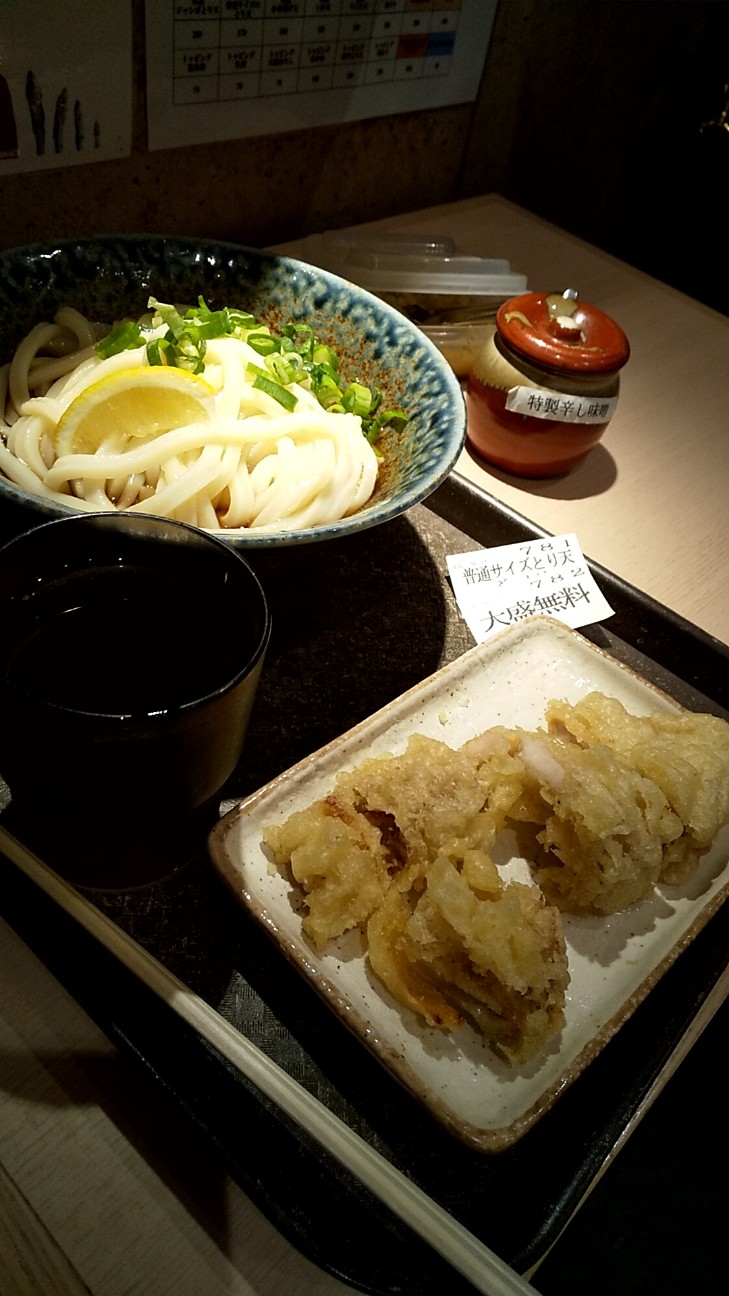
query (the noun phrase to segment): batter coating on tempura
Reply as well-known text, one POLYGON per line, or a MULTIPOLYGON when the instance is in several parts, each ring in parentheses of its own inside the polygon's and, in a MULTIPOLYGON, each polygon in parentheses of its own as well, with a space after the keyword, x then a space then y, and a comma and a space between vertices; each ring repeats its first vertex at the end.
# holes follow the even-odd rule
POLYGON ((496 740, 487 759, 482 744, 455 751, 445 744, 415 734, 403 755, 374 758, 337 780, 332 795, 293 816, 281 827, 268 827, 263 837, 279 866, 290 868, 293 878, 306 892, 308 908, 302 927, 318 947, 354 926, 366 930, 371 968, 398 1001, 423 1017, 429 1025, 455 1029, 470 1015, 504 1058, 522 1063, 540 1052, 552 1034, 561 1029, 568 970, 559 914, 533 885, 502 880, 488 853, 503 822, 498 783, 508 784, 514 763, 503 740, 496 740))
POLYGON ((677 885, 688 877, 712 843, 720 828, 729 821, 729 723, 713 715, 687 712, 634 717, 615 699, 593 692, 573 707, 558 701, 551 702, 545 714, 552 734, 585 748, 606 746, 640 778, 649 780, 663 795, 671 822, 662 845, 662 856, 658 877, 661 882, 677 885))
POLYGON ((562 1026, 569 975, 560 911, 608 915, 648 897, 657 883, 678 884, 690 874, 729 818, 729 724, 712 716, 685 712, 635 718, 615 699, 593 692, 574 706, 556 699, 546 707, 547 728, 533 731, 495 727, 454 750, 444 743, 414 734, 403 754, 378 756, 339 776, 330 795, 263 834, 277 866, 288 869, 307 897, 303 929, 318 948, 353 927, 365 930, 371 967, 396 1000, 433 1025, 454 1030, 470 1017, 501 1056, 513 1063, 523 1063, 538 1055, 562 1026), (531 824, 536 838, 530 861, 534 884, 504 880, 491 857, 496 837, 503 828, 531 824))

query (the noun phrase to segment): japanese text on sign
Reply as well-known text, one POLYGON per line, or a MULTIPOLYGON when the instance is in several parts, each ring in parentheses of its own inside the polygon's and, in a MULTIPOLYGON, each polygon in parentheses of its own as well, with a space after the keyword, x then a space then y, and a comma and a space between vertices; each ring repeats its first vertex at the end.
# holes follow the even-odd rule
POLYGON ((509 391, 506 398, 505 406, 508 411, 544 419, 585 424, 601 424, 609 421, 614 414, 618 397, 596 397, 588 398, 524 386, 516 386, 509 391))
POLYGON ((573 628, 603 620, 614 613, 594 581, 575 534, 565 534, 457 555, 448 555, 447 562, 457 601, 463 617, 477 642, 482 642, 496 632, 536 615, 549 615, 573 628))
POLYGON ((472 101, 478 94, 497 0, 159 0, 147 6, 146 39, 149 148, 155 149, 285 131, 472 101))

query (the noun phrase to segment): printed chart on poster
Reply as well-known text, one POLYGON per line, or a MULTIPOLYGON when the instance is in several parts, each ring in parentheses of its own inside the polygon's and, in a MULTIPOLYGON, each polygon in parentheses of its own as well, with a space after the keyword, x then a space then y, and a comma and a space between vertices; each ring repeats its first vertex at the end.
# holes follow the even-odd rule
POLYGON ((472 101, 478 94, 497 0, 199 0, 147 0, 146 15, 148 147, 157 149, 293 130, 472 101))

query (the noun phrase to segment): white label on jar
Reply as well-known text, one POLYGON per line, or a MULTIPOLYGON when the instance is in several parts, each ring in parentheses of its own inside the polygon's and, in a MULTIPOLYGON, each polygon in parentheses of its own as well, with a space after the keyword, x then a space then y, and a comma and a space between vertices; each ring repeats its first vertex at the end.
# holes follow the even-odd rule
POLYGON ((538 418, 570 423, 589 424, 603 424, 611 419, 617 406, 618 397, 582 397, 549 390, 522 386, 510 388, 507 394, 505 405, 506 410, 538 418))

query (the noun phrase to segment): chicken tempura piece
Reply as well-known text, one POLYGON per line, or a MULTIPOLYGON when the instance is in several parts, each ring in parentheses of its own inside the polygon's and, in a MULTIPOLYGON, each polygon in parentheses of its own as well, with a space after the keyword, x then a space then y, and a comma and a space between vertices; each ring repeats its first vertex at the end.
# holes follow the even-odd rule
POLYGON ((558 701, 551 702, 546 713, 550 731, 570 736, 583 747, 605 744, 626 760, 635 771, 657 785, 682 826, 681 833, 664 844, 660 880, 673 884, 681 883, 693 870, 729 817, 729 723, 710 714, 687 712, 633 716, 617 700, 598 693, 591 693, 574 706, 558 701))
POLYGON ((525 1063, 538 1055, 563 1025, 565 994, 569 979, 565 942, 559 915, 535 885, 497 880, 489 895, 476 895, 455 863, 441 855, 428 869, 423 892, 405 896, 394 887, 370 920, 367 931, 370 961, 374 970, 398 1000, 425 1018, 428 1024, 454 1028, 467 1017, 480 1029, 497 1053, 513 1064, 525 1063))
POLYGON ((567 912, 614 913, 649 896, 662 873, 665 849, 680 836, 683 827, 656 783, 637 772, 622 756, 603 744, 586 748, 553 735, 524 735, 520 743, 528 780, 539 794, 543 809, 530 820, 542 826, 536 838, 543 849, 531 862, 535 879, 554 903, 567 912))
POLYGON ((263 837, 279 866, 287 866, 305 891, 308 910, 302 926, 318 947, 349 928, 366 925, 369 964, 396 1000, 434 1026, 454 1030, 469 1016, 501 1055, 514 1063, 530 1060, 562 1025, 568 970, 560 918, 535 885, 503 882, 490 854, 497 831, 505 824, 509 807, 523 802, 523 764, 512 752, 507 732, 495 731, 456 750, 426 737, 413 735, 404 754, 375 757, 339 777, 330 796, 293 816, 283 826, 268 828, 263 837))

